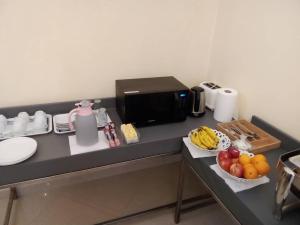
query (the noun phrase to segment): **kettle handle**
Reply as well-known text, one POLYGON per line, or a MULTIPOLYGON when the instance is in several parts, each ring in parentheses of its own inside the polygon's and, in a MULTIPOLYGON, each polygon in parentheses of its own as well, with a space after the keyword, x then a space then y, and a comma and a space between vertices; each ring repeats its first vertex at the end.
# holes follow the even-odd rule
POLYGON ((72 114, 76 113, 77 111, 78 113, 78 108, 74 108, 76 109, 71 110, 68 115, 68 122, 70 130, 73 131, 74 129, 74 127, 71 120, 72 114))
POLYGON ((194 96, 193 99, 194 103, 193 101, 193 109, 191 110, 195 111, 199 111, 200 105, 200 93, 202 89, 203 88, 199 87, 195 86, 196 87, 191 88, 191 92, 192 91, 194 96))

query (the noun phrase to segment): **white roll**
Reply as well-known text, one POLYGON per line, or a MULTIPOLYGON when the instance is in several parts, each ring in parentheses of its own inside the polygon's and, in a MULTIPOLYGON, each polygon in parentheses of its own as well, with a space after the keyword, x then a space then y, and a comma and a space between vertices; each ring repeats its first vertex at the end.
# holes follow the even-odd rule
POLYGON ((217 95, 215 108, 214 113, 214 119, 220 122, 228 122, 232 120, 236 106, 237 101, 238 93, 236 90, 229 88, 220 88, 218 91, 217 95))

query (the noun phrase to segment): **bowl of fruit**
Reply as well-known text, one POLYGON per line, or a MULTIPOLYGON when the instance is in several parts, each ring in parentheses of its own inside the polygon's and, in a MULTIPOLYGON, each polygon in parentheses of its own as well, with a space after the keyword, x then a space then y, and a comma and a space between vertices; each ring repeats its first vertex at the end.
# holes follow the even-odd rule
POLYGON ((226 150, 219 152, 216 158, 217 164, 219 167, 220 171, 228 177, 238 181, 245 182, 250 182, 257 181, 261 179, 268 174, 270 170, 270 166, 266 158, 263 154, 258 154, 256 155, 252 153, 245 151, 240 150, 235 147, 231 146, 226 150))
POLYGON ((188 136, 189 138, 190 143, 195 147, 200 150, 208 150, 214 152, 216 152, 229 148, 231 144, 231 142, 228 136, 218 130, 212 129, 206 126, 202 126, 189 132, 188 136))

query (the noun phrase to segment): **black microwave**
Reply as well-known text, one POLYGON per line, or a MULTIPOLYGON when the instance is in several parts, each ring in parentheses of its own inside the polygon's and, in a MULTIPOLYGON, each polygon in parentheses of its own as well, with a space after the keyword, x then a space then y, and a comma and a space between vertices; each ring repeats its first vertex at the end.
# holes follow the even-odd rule
POLYGON ((188 101, 190 93, 189 89, 175 78, 171 76, 166 77, 162 77, 146 78, 134 79, 116 80, 116 103, 117 111, 123 123, 132 123, 137 127, 149 125, 182 121, 185 120, 188 113, 189 101, 188 101))

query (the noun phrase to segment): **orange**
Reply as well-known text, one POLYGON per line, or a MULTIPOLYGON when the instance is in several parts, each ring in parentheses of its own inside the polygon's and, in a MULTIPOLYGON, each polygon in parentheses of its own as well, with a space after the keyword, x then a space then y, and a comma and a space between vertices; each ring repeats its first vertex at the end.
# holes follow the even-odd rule
POLYGON ((251 160, 250 156, 246 154, 242 154, 239 156, 239 160, 240 164, 245 165, 245 164, 249 164, 251 160))
POLYGON ((246 167, 254 167, 254 165, 250 163, 246 164, 244 164, 243 166, 244 170, 246 167))
POLYGON ((265 156, 261 154, 259 154, 255 155, 255 156, 251 158, 251 163, 256 164, 258 162, 263 161, 267 162, 267 160, 265 156))
POLYGON ((269 164, 265 161, 257 161, 254 165, 254 166, 260 175, 267 175, 269 173, 270 169, 270 168, 269 164))
POLYGON ((258 176, 258 172, 254 166, 248 166, 244 168, 244 172, 243 174, 244 178, 249 179, 256 179, 258 176))

